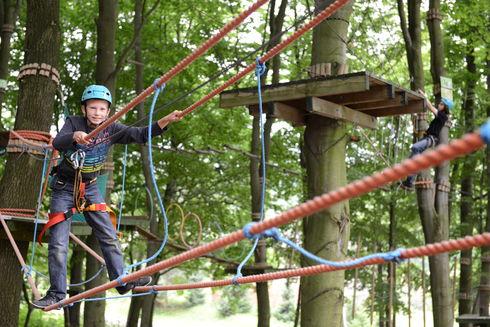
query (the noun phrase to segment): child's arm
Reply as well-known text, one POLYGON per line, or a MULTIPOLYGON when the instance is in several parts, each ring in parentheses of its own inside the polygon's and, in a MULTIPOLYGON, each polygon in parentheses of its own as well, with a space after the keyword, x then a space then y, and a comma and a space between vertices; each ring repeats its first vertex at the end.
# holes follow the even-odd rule
POLYGON ((54 139, 52 143, 54 148, 60 151, 64 151, 72 149, 73 150, 75 149, 74 138, 74 128, 73 123, 71 117, 68 117, 65 122, 65 123, 60 131, 54 139))
POLYGON ((421 90, 419 88, 418 92, 425 97, 425 102, 430 111, 437 117, 438 111, 427 98, 426 94, 421 90))
MULTIPOLYGON (((115 123, 113 131, 111 133, 112 143, 125 144, 134 143, 138 143, 142 144, 148 142, 148 126, 142 127, 129 127, 119 123, 115 123)), ((175 111, 162 118, 156 122, 152 124, 152 138, 162 134, 166 129, 167 125, 172 122, 178 121, 182 118, 180 117, 181 111, 175 111)))

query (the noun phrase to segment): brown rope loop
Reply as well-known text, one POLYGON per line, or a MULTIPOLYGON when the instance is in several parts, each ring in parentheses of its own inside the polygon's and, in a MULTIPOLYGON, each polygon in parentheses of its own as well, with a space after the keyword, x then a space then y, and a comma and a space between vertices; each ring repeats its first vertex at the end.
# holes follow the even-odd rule
POLYGON ((1 30, 2 33, 13 33, 14 29, 14 25, 10 24, 3 24, 1 30))
POLYGON ((190 212, 183 216, 183 217, 181 221, 180 232, 180 239, 185 246, 189 248, 199 246, 202 240, 202 223, 200 218, 197 214, 190 212), (187 243, 184 229, 186 222, 189 217, 194 217, 198 225, 198 232, 197 239, 196 243, 191 245, 192 244, 187 243))
POLYGON ((42 64, 34 63, 30 63, 32 64, 27 64, 21 67, 17 78, 20 80, 27 76, 32 76, 39 75, 44 76, 51 80, 59 87, 60 81, 60 75, 57 69, 49 64, 41 63, 42 64))
POLYGON ((430 189, 433 187, 433 183, 432 179, 430 179, 416 178, 418 179, 414 182, 415 188, 420 189, 430 189))

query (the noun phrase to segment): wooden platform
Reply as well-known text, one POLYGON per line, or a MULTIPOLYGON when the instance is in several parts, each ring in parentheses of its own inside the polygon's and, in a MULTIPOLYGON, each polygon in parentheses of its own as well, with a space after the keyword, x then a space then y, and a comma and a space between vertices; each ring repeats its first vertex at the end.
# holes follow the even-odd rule
POLYGON ((479 324, 476 326, 490 326, 490 316, 481 316, 474 314, 464 314, 456 318, 457 323, 474 324, 479 324))
MULTIPOLYGON (((12 234, 17 241, 32 241, 33 237, 35 223, 34 217, 30 218, 26 217, 19 217, 4 215, 3 216, 12 234)), ((121 231, 133 230, 137 226, 146 228, 149 223, 148 218, 144 216, 123 216, 121 220, 121 231)), ((71 225, 71 232, 77 236, 85 236, 90 235, 92 231, 90 226, 85 222, 73 221, 71 225)), ((47 221, 44 219, 40 219, 38 226, 38 233, 43 228, 47 221)), ((6 239, 6 234, 0 225, 0 239, 6 239)), ((49 238, 49 229, 45 237, 46 242, 49 238)))
MULTIPOLYGON (((262 96, 264 104, 264 110, 268 115, 291 122, 295 126, 305 125, 305 116, 313 114, 351 122, 360 126, 372 129, 376 128, 376 118, 380 117, 418 113, 426 111, 424 98, 420 94, 401 87, 367 72, 359 72, 342 75, 333 76, 262 86, 262 96)), ((226 91, 220 94, 220 107, 227 108, 242 106, 248 106, 251 115, 256 115, 258 111, 258 104, 257 87, 226 91)))
MULTIPOLYGON (((30 218, 24 217, 17 217, 13 216, 3 215, 4 218, 13 236, 16 241, 32 241, 34 231, 35 223, 34 217, 30 218)), ((91 235, 91 229, 86 223, 80 222, 72 222, 71 227, 71 232, 78 236, 91 235)), ((44 226, 48 220, 40 220, 38 224, 38 234, 44 226)), ((6 239, 7 237, 4 230, 0 227, 0 239, 6 239)), ((49 230, 46 234, 46 241, 49 236, 49 230)))

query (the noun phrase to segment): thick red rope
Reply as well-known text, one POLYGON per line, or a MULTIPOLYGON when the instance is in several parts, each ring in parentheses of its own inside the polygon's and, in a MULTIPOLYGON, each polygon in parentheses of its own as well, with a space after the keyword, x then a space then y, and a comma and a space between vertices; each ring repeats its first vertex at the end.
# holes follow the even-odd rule
MULTIPOLYGON (((475 247, 490 246, 490 232, 478 235, 426 245, 418 247, 402 250, 400 258, 406 259, 436 255, 447 252, 464 250, 475 247)), ((278 279, 307 276, 322 273, 341 270, 354 269, 371 265, 387 263, 381 258, 373 258, 357 265, 347 268, 335 267, 327 265, 319 265, 276 272, 240 277, 235 280, 239 284, 265 282, 278 279)), ((225 280, 220 280, 191 283, 168 285, 136 287, 134 292, 162 291, 181 290, 201 288, 206 288, 233 285, 233 279, 227 279, 225 280)), ((347 263, 352 260, 346 260, 347 263)))
MULTIPOLYGON (((214 36, 209 39, 193 52, 181 61, 169 71, 162 76, 161 76, 156 85, 159 87, 170 80, 215 45, 231 31, 241 24, 244 20, 269 0, 258 0, 246 10, 219 30, 214 36)), ((143 101, 155 91, 155 85, 150 86, 142 92, 124 107, 86 136, 87 140, 97 135, 101 131, 114 122, 122 117, 126 113, 143 101)))
MULTIPOLYGON (((317 197, 274 217, 255 224, 250 230, 252 234, 257 234, 273 227, 277 227, 328 208, 335 204, 367 193, 375 189, 431 167, 440 165, 445 161, 470 153, 482 147, 484 142, 478 133, 471 133, 446 145, 440 145, 436 149, 425 152, 385 170, 351 183, 346 186, 317 197)), ((243 231, 239 230, 206 244, 197 247, 122 277, 121 281, 125 283, 136 280, 141 277, 153 274, 165 269, 177 266, 182 263, 215 251, 244 239, 243 231)), ((94 295, 119 285, 118 281, 114 280, 69 298, 58 303, 47 307, 44 311, 49 311, 69 304, 94 295)), ((454 246, 448 241, 443 243, 406 251, 405 259, 419 255, 428 255, 439 249, 450 248, 454 246)), ((475 241, 460 241, 462 246, 469 246, 474 242, 481 241, 480 237, 475 241)), ((309 266, 307 269, 316 269, 309 266)))

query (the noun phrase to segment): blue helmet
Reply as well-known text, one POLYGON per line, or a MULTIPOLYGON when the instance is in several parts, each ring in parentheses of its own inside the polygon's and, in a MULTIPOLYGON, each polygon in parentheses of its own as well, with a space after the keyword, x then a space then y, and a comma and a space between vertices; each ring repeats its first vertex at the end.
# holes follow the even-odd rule
POLYGON ((449 111, 453 109, 454 105, 453 101, 447 98, 442 97, 441 100, 442 103, 447 107, 449 111))
POLYGON ((93 99, 98 99, 105 100, 109 102, 109 107, 112 103, 112 98, 111 93, 108 88, 102 85, 89 85, 84 91, 81 98, 81 102, 83 103, 88 100, 93 99))

